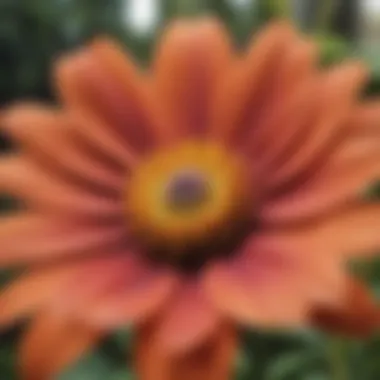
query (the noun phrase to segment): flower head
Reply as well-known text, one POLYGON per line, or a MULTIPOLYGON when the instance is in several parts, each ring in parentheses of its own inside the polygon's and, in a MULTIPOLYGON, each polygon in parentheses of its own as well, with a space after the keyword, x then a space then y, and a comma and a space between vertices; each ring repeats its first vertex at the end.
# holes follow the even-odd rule
MULTIPOLYGON (((21 146, 19 151, 0 160, 0 188, 23 201, 21 210, 3 219, 0 226, 0 266, 22 266, 28 269, 2 292, 0 321, 4 326, 27 315, 34 316, 20 351, 25 380, 48 379, 79 356, 106 333, 123 325, 133 324, 137 329, 137 370, 143 380, 166 379, 228 379, 236 344, 236 323, 263 328, 281 328, 315 324, 332 328, 337 318, 348 319, 346 300, 353 283, 345 265, 352 259, 366 257, 380 246, 379 232, 380 205, 361 201, 362 191, 380 175, 380 102, 361 102, 358 96, 367 79, 366 70, 360 62, 349 62, 327 70, 319 69, 316 45, 282 21, 266 27, 243 54, 235 52, 223 26, 213 19, 176 22, 165 31, 150 70, 141 72, 117 45, 102 38, 56 63, 55 80, 62 108, 51 108, 41 105, 19 105, 1 115, 3 128, 21 146)), ((369 314, 377 327, 377 308, 369 299, 355 321, 361 326, 369 314)), ((367 294, 359 291, 360 301, 367 294)))

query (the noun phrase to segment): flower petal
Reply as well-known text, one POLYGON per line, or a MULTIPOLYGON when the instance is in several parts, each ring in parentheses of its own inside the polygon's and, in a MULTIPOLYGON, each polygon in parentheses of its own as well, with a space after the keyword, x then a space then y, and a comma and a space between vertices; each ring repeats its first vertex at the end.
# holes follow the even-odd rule
POLYGON ((0 220, 0 244, 1 248, 0 257, 0 267, 10 266, 56 259, 69 256, 78 256, 118 247, 127 242, 128 234, 124 226, 114 225, 79 225, 75 223, 68 223, 34 215, 27 215, 21 214, 15 216, 7 217, 0 220))
POLYGON ((205 344, 195 350, 175 355, 168 353, 158 344, 154 344, 153 337, 155 333, 155 323, 139 328, 137 336, 136 363, 136 369, 140 380, 218 380, 226 380, 230 379, 233 373, 233 365, 236 353, 237 339, 237 332, 233 325, 227 324, 221 325, 215 335, 205 344))
POLYGON ((84 217, 98 218, 112 220, 120 220, 122 217, 122 204, 116 197, 94 194, 86 190, 78 188, 43 171, 33 163, 17 156, 10 156, 0 159, 0 191, 19 198, 27 204, 36 209, 50 212, 56 215, 75 215, 77 218, 84 217))
POLYGON ((373 99, 357 106, 351 113, 348 123, 348 132, 347 137, 340 147, 335 153, 332 160, 344 160, 356 158, 358 159, 369 155, 378 153, 380 150, 380 99, 373 99))
POLYGON ((89 303, 86 303, 82 306, 87 310, 85 314, 88 322, 97 326, 108 328, 114 328, 146 319, 159 310, 169 299, 178 284, 178 279, 175 273, 158 269, 153 270, 146 265, 142 265, 138 260, 132 277, 126 279, 125 284, 118 289, 104 295, 89 303))
POLYGON ((299 138, 306 125, 313 119, 318 98, 314 95, 318 92, 320 85, 319 73, 317 69, 318 53, 315 43, 305 39, 297 38, 287 51, 282 66, 281 74, 277 74, 277 80, 273 85, 272 96, 268 101, 266 106, 261 112, 260 118, 255 120, 254 126, 247 141, 251 155, 256 155, 255 159, 260 161, 261 165, 266 169, 276 163, 299 138))
POLYGON ((60 59, 56 66, 55 74, 57 85, 57 91, 61 100, 64 105, 70 105, 70 107, 65 107, 65 112, 70 121, 73 126, 73 131, 84 141, 98 152, 100 152, 106 157, 117 163, 121 168, 128 168, 134 164, 135 158, 134 154, 118 137, 107 124, 96 119, 96 116, 84 111, 89 107, 86 102, 85 93, 78 88, 78 84, 77 77, 79 68, 83 66, 83 61, 86 61, 88 53, 81 51, 70 56, 60 59))
MULTIPOLYGON (((302 225, 295 225, 293 229, 299 232, 283 234, 288 238, 287 246, 292 247, 295 243, 298 247, 298 251, 303 250, 308 253, 307 258, 337 258, 341 261, 341 265, 347 264, 347 260, 355 258, 368 258, 375 254, 380 247, 379 223, 380 217, 380 204, 368 202, 370 203, 354 203, 330 215, 302 225)), ((271 234, 267 238, 280 240, 284 238, 271 234)))
POLYGON ((48 314, 42 314, 36 318, 23 340, 20 350, 20 364, 21 378, 25 380, 49 380, 55 377, 64 369, 79 359, 99 341, 104 334, 103 332, 75 322, 62 319, 56 317, 48 314))
POLYGON ((141 152, 152 146, 151 122, 155 121, 146 99, 144 78, 120 47, 107 39, 98 39, 89 48, 80 52, 76 57, 62 61, 57 65, 57 76, 58 88, 65 105, 70 109, 78 110, 93 117, 109 128, 109 133, 122 139, 134 150, 141 152))
POLYGON ((344 211, 338 212, 325 220, 321 221, 319 226, 315 226, 314 231, 310 231, 310 244, 314 244, 316 249, 320 249, 331 254, 337 252, 344 256, 353 258, 357 257, 361 258, 375 254, 380 247, 379 220, 380 222, 380 205, 369 203, 367 204, 357 204, 351 207, 347 207, 344 211))
POLYGON ((376 156, 376 154, 379 155, 380 149, 380 133, 378 137, 363 134, 353 137, 354 136, 349 136, 339 149, 335 153, 331 159, 332 164, 341 163, 343 164, 349 162, 348 160, 357 160, 357 163, 364 159, 368 159, 376 156))
POLYGON ((57 296, 57 300, 54 305, 54 309, 63 313, 67 313, 78 318, 83 318, 86 312, 88 305, 96 304, 99 300, 103 301, 105 298, 120 294, 121 290, 128 286, 140 276, 144 273, 144 264, 133 252, 122 250, 120 252, 104 255, 102 259, 94 260, 85 267, 81 268, 65 285, 57 296))
POLYGON ((370 185, 380 178, 380 141, 376 144, 372 141, 375 146, 372 155, 367 142, 364 146, 349 146, 350 150, 342 153, 347 156, 336 157, 322 170, 302 186, 293 192, 267 201, 262 210, 261 219, 269 223, 282 223, 292 221, 297 221, 326 214, 332 209, 338 209, 347 204, 358 199, 370 185))
POLYGON ((184 282, 180 289, 173 295, 171 302, 167 304, 159 317, 159 321, 156 328, 156 334, 154 338, 158 340, 158 344, 165 350, 167 350, 173 354, 192 350, 206 341, 215 331, 221 325, 221 315, 206 297, 203 290, 197 280, 192 279, 184 282))
POLYGON ((304 138, 299 140, 298 146, 289 151, 290 155, 287 159, 283 159, 274 171, 269 179, 269 185, 273 191, 277 191, 281 187, 295 181, 312 167, 314 170, 316 164, 326 159, 326 155, 330 154, 335 150, 338 138, 346 126, 347 114, 361 88, 366 81, 367 77, 366 69, 359 63, 350 63, 331 69, 325 76, 321 78, 322 87, 318 93, 319 103, 320 101, 318 114, 313 116, 317 121, 310 120, 311 124, 303 127, 307 128, 304 138))
MULTIPOLYGON (((222 262, 213 266, 205 276, 205 288, 211 300, 221 312, 241 323, 255 326, 280 327, 303 324, 306 317, 307 303, 299 290, 299 284, 295 284, 295 278, 283 273, 276 268, 277 264, 273 264, 257 262, 249 263, 245 271, 238 263, 222 262)), ((294 270, 293 276, 297 274, 294 270)))
POLYGON ((25 105, 19 105, 3 113, 1 120, 2 125, 9 134, 20 143, 25 152, 44 168, 50 168, 57 173, 72 177, 77 180, 85 180, 94 186, 119 191, 122 186, 124 178, 120 172, 118 173, 105 166, 93 157, 89 157, 73 139, 73 135, 68 121, 64 114, 55 110, 36 105, 27 104, 25 105))
POLYGON ((250 122, 252 119, 252 110, 256 109, 268 84, 268 80, 272 75, 284 53, 284 50, 288 43, 294 36, 294 32, 288 23, 280 22, 269 26, 261 32, 244 58, 226 77, 222 83, 212 108, 211 129, 212 134, 218 138, 230 143, 235 143, 237 135, 247 128, 251 126, 250 122))
POLYGON ((110 134, 107 125, 99 121, 97 121, 90 115, 74 109, 65 110, 66 117, 72 127, 72 131, 81 143, 87 146, 96 156, 126 173, 130 172, 133 169, 137 162, 137 156, 121 141, 117 137, 110 134))
POLYGON ((222 25, 214 19, 205 18, 197 22, 187 22, 182 20, 169 27, 164 36, 156 54, 156 60, 154 64, 154 84, 161 105, 170 118, 169 124, 176 129, 166 133, 181 135, 204 135, 209 124, 211 102, 218 85, 232 61, 232 48, 227 33, 222 25))
POLYGON ((327 302, 334 302, 342 293, 344 268, 338 255, 326 256, 321 252, 309 251, 304 235, 289 231, 287 232, 274 232, 251 238, 235 258, 215 263, 209 267, 205 274, 204 281, 205 289, 211 300, 220 311, 242 323, 257 326, 277 327, 298 326, 305 323, 310 305, 317 300, 327 302))
POLYGON ((0 326, 6 326, 24 317, 41 310, 41 308, 46 307, 58 302, 61 310, 64 306, 61 304, 66 301, 62 296, 67 288, 75 282, 75 289, 71 288, 70 299, 70 303, 79 298, 78 293, 83 293, 83 284, 87 285, 86 278, 98 268, 104 268, 104 272, 107 276, 111 266, 126 269, 120 265, 124 260, 124 256, 113 254, 104 257, 98 257, 84 258, 66 261, 56 264, 50 264, 36 269, 32 269, 23 273, 10 283, 0 294, 0 326))
MULTIPOLYGON (((297 121, 295 118, 302 119, 299 114, 303 114, 308 113, 300 107, 306 107, 307 99, 296 97, 302 90, 303 96, 309 96, 304 90, 305 86, 313 88, 312 82, 317 74, 318 50, 316 44, 309 40, 294 36, 294 41, 289 42, 289 46, 285 50, 283 59, 278 63, 279 67, 277 72, 273 73, 265 93, 262 100, 262 105, 253 110, 254 119, 251 123, 251 127, 241 144, 252 154, 256 155, 259 151, 261 157, 264 153, 273 155, 272 149, 272 145, 279 145, 278 140, 282 141, 279 135, 284 135, 288 128, 296 129, 297 121), (295 97, 305 104, 302 105, 298 102, 296 111, 294 111, 294 99, 295 97)), ((295 134, 290 133, 294 139, 295 134)), ((314 90, 312 95, 315 97, 314 90)), ((262 156, 259 160, 263 160, 262 156)))
POLYGON ((5 288, 0 295, 0 326, 7 326, 17 321, 27 315, 37 310, 53 298, 67 278, 75 272, 76 266, 68 268, 63 267, 47 270, 43 270, 23 275, 5 288))
POLYGON ((380 134, 380 98, 376 98, 368 100, 363 104, 359 104, 353 112, 350 118, 349 123, 353 133, 356 133, 362 136, 365 135, 379 138, 380 134))
POLYGON ((342 305, 335 305, 335 307, 318 306, 311 312, 311 321, 312 325, 327 332, 337 334, 359 338, 368 338, 380 325, 380 308, 376 303, 374 298, 370 293, 368 287, 363 283, 357 279, 349 277, 344 299, 342 305))

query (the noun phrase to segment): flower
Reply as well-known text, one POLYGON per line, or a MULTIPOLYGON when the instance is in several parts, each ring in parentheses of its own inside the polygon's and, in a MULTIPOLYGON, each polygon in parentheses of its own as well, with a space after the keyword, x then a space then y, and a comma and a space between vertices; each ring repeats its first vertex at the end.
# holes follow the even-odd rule
POLYGON ((361 282, 358 279, 352 278, 347 282, 346 289, 346 296, 344 302, 334 306, 321 306, 313 310, 310 317, 313 324, 326 332, 356 338, 367 338, 371 335, 378 329, 380 321, 380 315, 378 307, 368 288, 361 282))
POLYGON ((196 21, 177 21, 165 31, 150 69, 142 73, 115 43, 101 38, 79 51, 58 61, 54 77, 62 107, 58 108, 35 104, 18 105, 2 114, 3 129, 18 143, 20 150, 0 160, 0 189, 23 201, 19 210, 0 221, 1 267, 23 266, 24 272, 2 292, 0 322, 4 327, 27 316, 33 317, 20 349, 21 366, 25 380, 48 380, 115 328, 131 324, 136 327, 136 368, 141 380, 229 379, 237 343, 237 323, 260 328, 280 328, 314 325, 337 330, 345 321, 349 333, 358 333, 358 327, 377 328, 378 308, 346 268, 351 259, 369 259, 380 246, 379 232, 380 206, 377 202, 365 202, 361 192, 380 176, 380 103, 358 99, 368 75, 361 62, 350 62, 325 70, 319 69, 317 45, 294 30, 287 22, 277 21, 260 32, 245 54, 235 52, 223 26, 213 18, 196 21), (352 306, 352 288, 360 302, 352 306))

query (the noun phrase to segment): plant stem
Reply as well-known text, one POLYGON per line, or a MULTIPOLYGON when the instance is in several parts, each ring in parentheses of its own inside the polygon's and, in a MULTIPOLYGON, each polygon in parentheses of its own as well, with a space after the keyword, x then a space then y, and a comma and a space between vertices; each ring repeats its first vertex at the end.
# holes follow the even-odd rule
POLYGON ((336 338, 332 338, 329 344, 329 358, 331 370, 331 380, 349 380, 349 371, 347 367, 345 357, 344 342, 340 339, 336 338))

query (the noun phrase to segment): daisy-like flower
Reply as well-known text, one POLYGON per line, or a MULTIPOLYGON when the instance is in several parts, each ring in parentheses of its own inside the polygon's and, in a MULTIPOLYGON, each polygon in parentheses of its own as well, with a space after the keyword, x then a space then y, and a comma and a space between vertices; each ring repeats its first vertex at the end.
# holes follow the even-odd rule
POLYGON ((107 333, 121 326, 134 325, 136 333, 135 367, 140 380, 221 380, 231 378, 237 339, 237 324, 269 329, 314 325, 350 333, 369 333, 378 324, 378 312, 365 287, 349 276, 347 265, 352 258, 368 258, 380 245, 380 204, 364 202, 363 191, 380 176, 380 103, 358 101, 367 77, 366 69, 359 62, 348 62, 323 72, 318 66, 317 46, 284 22, 276 22, 261 32, 243 55, 234 51, 224 27, 217 20, 177 21, 163 35, 150 70, 140 72, 119 46, 103 38, 59 61, 54 75, 62 108, 50 108, 36 104, 18 105, 2 114, 3 129, 19 144, 19 151, 0 160, 0 189, 23 201, 19 211, 3 218, 0 225, 1 267, 22 267, 25 271, 0 296, 0 323, 4 326, 26 317, 32 317, 20 350, 21 370, 25 380, 48 380, 79 357, 107 333))

